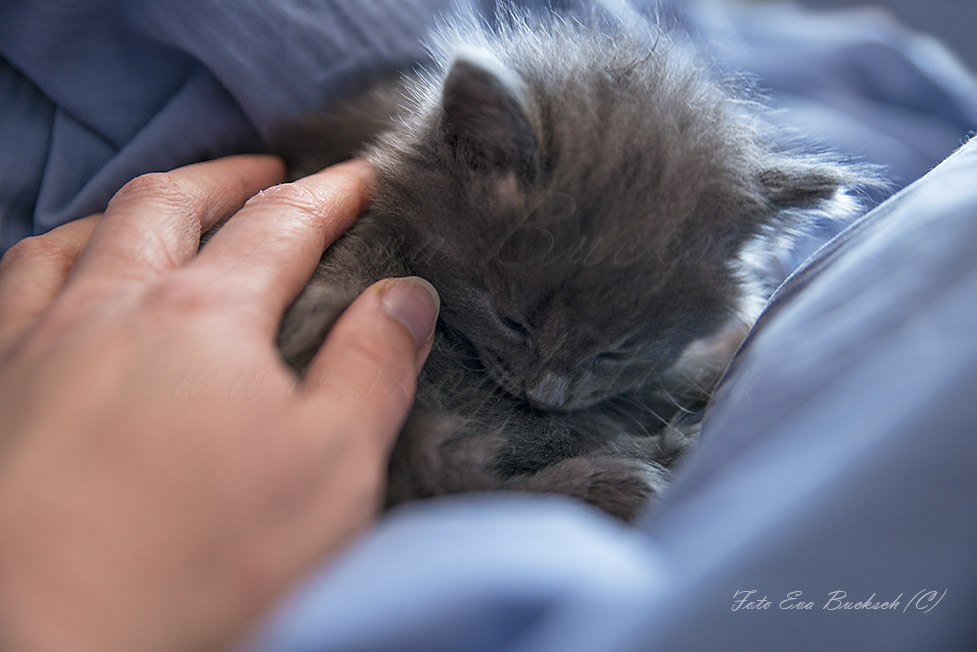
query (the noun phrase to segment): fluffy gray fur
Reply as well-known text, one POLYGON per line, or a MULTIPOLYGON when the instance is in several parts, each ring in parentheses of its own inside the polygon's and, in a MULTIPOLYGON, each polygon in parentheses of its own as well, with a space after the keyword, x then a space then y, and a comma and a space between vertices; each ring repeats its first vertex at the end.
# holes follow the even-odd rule
POLYGON ((702 409, 766 296, 753 264, 756 252, 801 229, 817 214, 848 214, 854 204, 846 189, 871 179, 859 168, 801 151, 767 126, 763 108, 651 23, 564 20, 505 12, 494 27, 460 19, 441 28, 433 46, 434 64, 394 85, 384 82, 304 130, 298 164, 316 168, 346 156, 345 145, 323 143, 323 135, 346 134, 346 141, 370 141, 361 154, 377 174, 373 207, 324 255, 314 277, 286 315, 279 344, 286 360, 301 373, 341 311, 370 283, 388 276, 420 275, 435 284, 443 307, 433 349, 422 373, 416 401, 390 462, 388 504, 460 491, 521 490, 563 493, 580 498, 628 521, 665 487, 671 465, 695 438, 702 409))

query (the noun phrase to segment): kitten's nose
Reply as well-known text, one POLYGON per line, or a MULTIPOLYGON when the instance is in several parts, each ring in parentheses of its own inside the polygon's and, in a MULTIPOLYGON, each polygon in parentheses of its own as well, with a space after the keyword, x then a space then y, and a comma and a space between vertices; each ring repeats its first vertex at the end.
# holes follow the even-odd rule
POLYGON ((552 409, 559 408, 566 404, 570 397, 570 385, 569 380, 547 369, 537 378, 533 384, 526 387, 525 394, 530 404, 539 409, 552 409))

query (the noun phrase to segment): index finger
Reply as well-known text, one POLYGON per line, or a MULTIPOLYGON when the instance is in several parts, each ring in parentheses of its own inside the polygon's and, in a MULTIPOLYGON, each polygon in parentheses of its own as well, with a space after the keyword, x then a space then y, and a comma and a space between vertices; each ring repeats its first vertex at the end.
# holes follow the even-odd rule
POLYGON ((270 317, 262 322, 269 329, 276 328, 281 314, 310 278, 325 249, 345 231, 368 204, 372 177, 369 167, 364 162, 352 161, 337 165, 305 178, 265 190, 249 200, 207 243, 191 266, 201 281, 219 283, 223 295, 237 306, 244 306, 270 317))
POLYGON ((100 223, 95 229, 73 272, 69 283, 142 281, 159 277, 169 270, 182 266, 196 254, 201 234, 242 206, 247 199, 262 189, 281 180, 284 172, 282 162, 274 157, 257 155, 240 155, 189 165, 169 172, 144 175, 128 183, 111 200, 100 223))

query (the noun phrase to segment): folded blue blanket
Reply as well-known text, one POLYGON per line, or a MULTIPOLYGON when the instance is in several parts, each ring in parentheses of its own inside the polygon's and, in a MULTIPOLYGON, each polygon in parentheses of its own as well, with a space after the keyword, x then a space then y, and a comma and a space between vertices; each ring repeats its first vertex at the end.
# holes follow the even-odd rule
MULTIPOLYGON (((580 505, 544 497, 461 497, 409 507, 390 516, 336 564, 326 567, 251 636, 249 650, 283 652, 322 650, 524 650, 976 650, 977 569, 971 562, 977 539, 973 396, 977 396, 977 190, 977 143, 973 143, 850 229, 797 271, 777 295, 720 388, 704 424, 702 443, 659 508, 636 529, 627 529, 580 505)), ((451 0, 87 0, 5 0, 0 12, 0 247, 101 208, 122 183, 141 173, 254 147, 282 121, 331 102, 366 72, 423 55, 416 41, 451 0)), ((900 183, 909 183, 949 154, 977 124, 977 84, 943 50, 875 14, 815 17, 770 4, 702 2, 663 2, 661 12, 683 22, 733 68, 754 71, 785 117, 839 149, 889 166, 900 183)))
POLYGON ((369 70, 402 64, 423 55, 418 39, 451 0, 373 0, 351 3, 340 0, 241 0, 231 3, 214 0, 175 1, 139 0, 13 0, 0 3, 0 202, 0 252, 24 237, 101 209, 120 186, 141 173, 165 170, 206 158, 253 149, 281 121, 323 106, 369 70))
MULTIPOLYGON (((102 209, 112 194, 128 180, 144 172, 164 170, 208 157, 254 149, 279 123, 327 105, 366 73, 423 57, 419 39, 453 0, 240 0, 236 2, 159 0, 9 0, 0 4, 0 231, 0 253, 21 238, 102 209)), ((703 40, 725 45, 716 52, 734 70, 753 71, 792 120, 840 149, 888 165, 903 183, 913 180, 948 154, 977 122, 977 86, 944 51, 877 17, 853 20, 815 19, 775 8, 734 5, 731 11, 714 3, 637 0, 638 9, 677 12, 703 40)), ((521 0, 521 6, 559 6, 573 1, 521 0)), ((490 13, 493 0, 479 0, 472 3, 490 13)))

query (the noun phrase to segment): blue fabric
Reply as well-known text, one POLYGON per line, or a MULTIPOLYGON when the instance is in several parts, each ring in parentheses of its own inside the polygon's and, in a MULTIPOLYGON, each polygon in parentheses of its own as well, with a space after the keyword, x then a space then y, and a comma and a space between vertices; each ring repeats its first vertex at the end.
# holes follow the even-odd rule
POLYGON ((703 430, 703 445, 681 474, 668 499, 643 525, 677 566, 694 565, 702 575, 681 589, 687 600, 671 595, 685 625, 662 642, 683 642, 690 649, 715 649, 716 636, 693 625, 702 618, 749 649, 852 649, 857 640, 872 641, 872 650, 976 649, 977 625, 967 614, 977 605, 977 569, 972 562, 977 543, 977 479, 968 467, 977 452, 974 425, 977 376, 977 262, 972 253, 977 242, 977 140, 843 234, 798 271, 771 303, 716 395, 703 430), (729 599, 715 589, 735 586, 778 597, 799 589, 822 602, 831 591, 842 589, 858 601, 875 593, 882 601, 903 594, 902 606, 921 589, 947 591, 944 601, 923 619, 918 614, 858 613, 773 614, 758 622, 729 611, 729 599))
MULTIPOLYGON (((719 390, 704 425, 702 443, 661 505, 637 528, 625 528, 580 505, 544 497, 461 497, 407 507, 388 517, 337 563, 324 568, 252 634, 248 648, 255 651, 344 650, 670 650, 977 649, 977 571, 972 563, 977 535, 973 396, 977 396, 977 218, 977 142, 844 233, 797 271, 771 304, 719 390), (832 612, 821 608, 836 589, 856 600, 901 600, 898 611, 832 612), (733 610, 735 592, 754 590, 772 602, 768 610, 733 610), (791 590, 816 603, 809 613, 778 608, 791 590), (927 614, 911 601, 922 590, 944 596, 927 614)), ((0 235, 1 246, 102 208, 113 192, 136 174, 253 147, 283 119, 326 104, 366 71, 418 56, 417 38, 449 0, 113 0, 6 0, 0 4, 0 235)), ((673 1, 660 10, 679 17, 733 69, 754 70, 785 117, 837 148, 890 166, 900 183, 908 183, 940 161, 977 125, 977 86, 943 50, 874 14, 814 17, 789 7, 673 1)))
POLYGON ((323 570, 282 611, 280 616, 248 649, 282 652, 325 650, 387 650, 401 652, 488 652, 498 650, 610 650, 608 637, 628 631, 657 600, 670 575, 643 535, 587 508, 558 498, 512 495, 492 497, 471 496, 433 501, 401 510, 351 551, 340 563, 323 570))
MULTIPOLYGON (((253 149, 283 120, 326 106, 366 72, 422 57, 418 39, 453 0, 239 0, 233 3, 202 0, 4 0, 0 12, 0 253, 17 240, 102 209, 110 196, 128 180, 144 172, 163 170, 209 157, 253 149)), ((977 85, 942 48, 876 16, 814 18, 795 10, 707 1, 635 0, 637 7, 676 14, 734 70, 753 71, 778 107, 792 109, 783 118, 837 148, 889 166, 899 183, 910 182, 944 158, 977 123, 977 85)), ((558 7, 574 4, 574 0, 522 0, 518 5, 558 7)), ((469 0, 490 12, 494 0, 469 0)), ((624 0, 599 0, 610 7, 624 0)))
POLYGON ((977 127, 977 82, 961 62, 931 37, 910 31, 877 6, 829 12, 805 10, 791 3, 754 3, 717 0, 664 0, 678 18, 728 70, 753 75, 759 88, 768 92, 772 108, 781 110, 783 124, 801 129, 803 134, 816 137, 832 148, 887 167, 889 177, 900 187, 918 179, 958 147, 977 127))
POLYGON ((165 170, 208 157, 254 149, 281 121, 321 107, 368 71, 405 63, 423 55, 417 39, 433 24, 436 12, 449 6, 449 0, 312 0, 169 0, 3 0, 0 9, 0 252, 21 238, 103 209, 110 196, 128 180, 144 172, 165 170))
MULTIPOLYGON (((921 177, 960 145, 977 127, 977 81, 950 52, 929 36, 911 32, 878 7, 829 12, 802 9, 791 3, 752 3, 717 0, 663 0, 667 17, 691 33, 704 49, 733 74, 746 73, 766 96, 781 124, 857 160, 882 165, 895 190, 921 177)), ((779 261, 771 261, 770 276, 781 281, 800 263, 847 224, 825 219, 779 261)), ((884 200, 888 192, 874 192, 868 198, 871 202, 884 200)))

